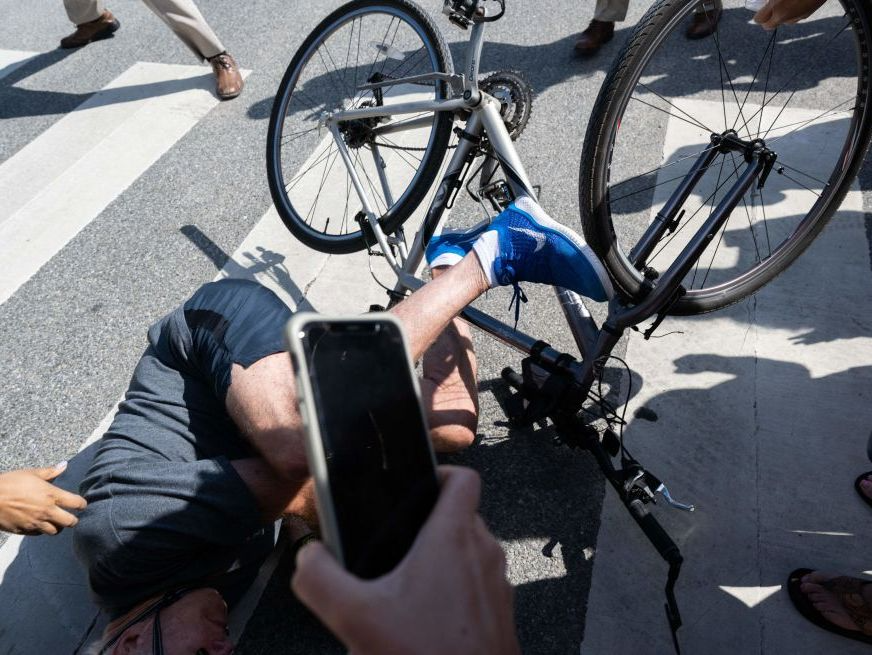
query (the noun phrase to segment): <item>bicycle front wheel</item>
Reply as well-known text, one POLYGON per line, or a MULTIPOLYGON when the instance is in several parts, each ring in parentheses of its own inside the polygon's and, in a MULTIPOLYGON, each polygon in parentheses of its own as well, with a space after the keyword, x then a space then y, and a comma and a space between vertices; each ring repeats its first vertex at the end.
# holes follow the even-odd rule
POLYGON ((586 136, 580 174, 580 201, 584 234, 604 262, 620 293, 631 301, 638 301, 644 293, 643 279, 664 272, 744 170, 742 153, 718 151, 674 224, 645 259, 638 257, 633 248, 700 155, 710 148, 711 135, 733 132, 746 143, 760 139, 777 154, 777 163, 762 188, 753 187, 744 196, 682 284, 688 291, 672 308, 672 314, 697 314, 729 305, 758 290, 793 262, 818 234, 849 192, 872 138, 869 74, 872 68, 870 10, 865 0, 830 0, 809 19, 768 33, 754 23, 742 0, 727 0, 710 37, 692 42, 684 36, 685 24, 698 3, 694 0, 661 0, 646 12, 606 78, 595 105, 586 136))
POLYGON ((430 188, 447 149, 453 117, 449 112, 389 115, 390 107, 399 103, 446 99, 447 84, 435 80, 389 85, 376 90, 360 90, 360 85, 434 73, 453 73, 451 55, 441 35, 426 13, 410 0, 356 0, 334 11, 314 30, 294 56, 276 94, 269 125, 267 148, 267 170, 271 193, 278 212, 287 228, 305 244, 324 253, 350 253, 367 246, 359 221, 363 207, 337 144, 323 120, 329 112, 367 107, 385 107, 386 116, 339 123, 339 133, 350 154, 352 165, 385 232, 391 234, 408 218, 430 188))

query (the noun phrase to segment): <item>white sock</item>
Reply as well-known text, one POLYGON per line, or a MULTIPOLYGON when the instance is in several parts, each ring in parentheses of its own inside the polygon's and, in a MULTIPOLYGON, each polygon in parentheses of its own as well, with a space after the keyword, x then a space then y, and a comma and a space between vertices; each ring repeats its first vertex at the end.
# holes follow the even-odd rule
POLYGON ((458 263, 462 258, 462 256, 453 252, 444 252, 439 255, 431 262, 429 262, 429 266, 431 269, 443 266, 452 266, 458 263))
POLYGON ((487 277, 490 287, 493 288, 499 285, 495 277, 494 264, 499 254, 499 239, 498 234, 494 229, 483 233, 475 242, 473 247, 483 271, 487 277))

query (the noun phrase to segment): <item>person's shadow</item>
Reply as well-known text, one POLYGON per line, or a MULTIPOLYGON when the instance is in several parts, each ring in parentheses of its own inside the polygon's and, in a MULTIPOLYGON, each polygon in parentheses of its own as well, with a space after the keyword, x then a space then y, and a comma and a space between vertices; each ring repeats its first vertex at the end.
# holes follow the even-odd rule
POLYGON ((77 93, 29 89, 17 86, 17 83, 60 62, 71 54, 74 50, 55 49, 35 56, 18 65, 4 77, 0 76, 0 94, 2 98, 0 105, 0 119, 8 119, 49 115, 62 115, 73 111, 100 91, 99 97, 90 104, 91 108, 113 104, 133 102, 141 99, 174 94, 196 88, 202 88, 214 94, 213 74, 205 67, 203 75, 192 78, 175 79, 113 87, 86 93, 77 93))

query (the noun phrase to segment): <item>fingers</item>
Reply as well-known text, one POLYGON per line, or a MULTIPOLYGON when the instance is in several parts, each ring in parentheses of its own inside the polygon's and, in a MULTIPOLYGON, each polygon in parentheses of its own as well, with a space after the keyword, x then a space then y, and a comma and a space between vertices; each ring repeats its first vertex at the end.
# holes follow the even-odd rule
POLYGON ((48 519, 56 528, 74 527, 78 522, 78 518, 74 515, 59 508, 58 506, 48 512, 48 519))
POLYGON ((439 466, 437 472, 440 482, 441 488, 438 500, 431 517, 435 521, 442 520, 453 517, 468 517, 477 513, 480 500, 481 484, 479 474, 467 467, 453 466, 439 466))
POLYGON ((773 11, 769 3, 761 9, 754 15, 753 20, 767 29, 771 29, 766 27, 772 18, 773 11))
POLYGON ((32 472, 43 480, 50 481, 54 479, 64 472, 67 467, 67 461, 62 461, 55 465, 55 466, 31 469, 32 472))
POLYGON ((364 583, 344 570, 323 544, 316 541, 304 546, 297 554, 296 569, 291 584, 292 589, 297 596, 328 628, 337 633, 342 632, 342 627, 360 613, 356 610, 364 604, 364 583))
POLYGON ((76 510, 83 510, 87 505, 86 500, 80 496, 56 487, 55 496, 56 504, 60 507, 76 510))

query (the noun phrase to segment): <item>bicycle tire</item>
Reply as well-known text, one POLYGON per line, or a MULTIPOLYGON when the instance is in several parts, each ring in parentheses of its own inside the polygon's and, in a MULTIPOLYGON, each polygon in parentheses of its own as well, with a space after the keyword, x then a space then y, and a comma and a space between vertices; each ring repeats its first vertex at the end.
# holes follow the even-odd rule
MULTIPOLYGON (((450 52, 441 33, 427 13, 411 0, 354 0, 331 13, 309 35, 295 54, 284 75, 275 97, 269 123, 267 142, 267 173, 271 195, 278 213, 285 226, 300 241, 313 249, 330 254, 344 254, 362 250, 373 243, 372 235, 367 238, 361 228, 341 234, 329 234, 314 227, 301 214, 289 197, 282 164, 282 142, 283 126, 298 78, 319 46, 351 19, 361 16, 361 25, 358 29, 358 50, 360 46, 360 33, 364 16, 387 12, 403 21, 416 32, 430 55, 435 72, 453 73, 453 63, 450 52)), ((392 205, 382 208, 379 222, 386 235, 395 232, 421 203, 436 177, 449 143, 453 116, 450 112, 435 112, 433 126, 429 141, 412 180, 401 196, 392 205)), ((448 85, 438 81, 434 85, 436 98, 446 98, 448 85)))
MULTIPOLYGON (((591 246, 603 261, 620 295, 629 302, 638 302, 645 295, 644 274, 631 263, 629 253, 634 243, 621 243, 613 212, 614 201, 610 195, 610 175, 615 141, 632 94, 654 53, 676 29, 678 22, 692 10, 695 0, 660 0, 647 11, 612 66, 600 90, 588 125, 580 167, 579 197, 583 231, 591 246)), ((671 307, 669 314, 688 315, 709 312, 737 302, 758 290, 786 269, 810 245, 839 207, 857 176, 872 139, 872 90, 869 77, 872 66, 872 9, 860 0, 839 0, 845 11, 845 19, 853 34, 857 58, 857 94, 845 143, 832 174, 826 181, 819 198, 780 245, 742 274, 707 288, 691 289, 671 307)), ((758 113, 764 111, 767 105, 765 99, 758 113)), ((750 231, 753 238, 755 226, 751 223, 750 231)), ((743 104, 737 109, 741 117, 743 104)), ((762 32, 758 26, 748 27, 762 32)), ((728 120, 724 111, 725 127, 728 120)))

